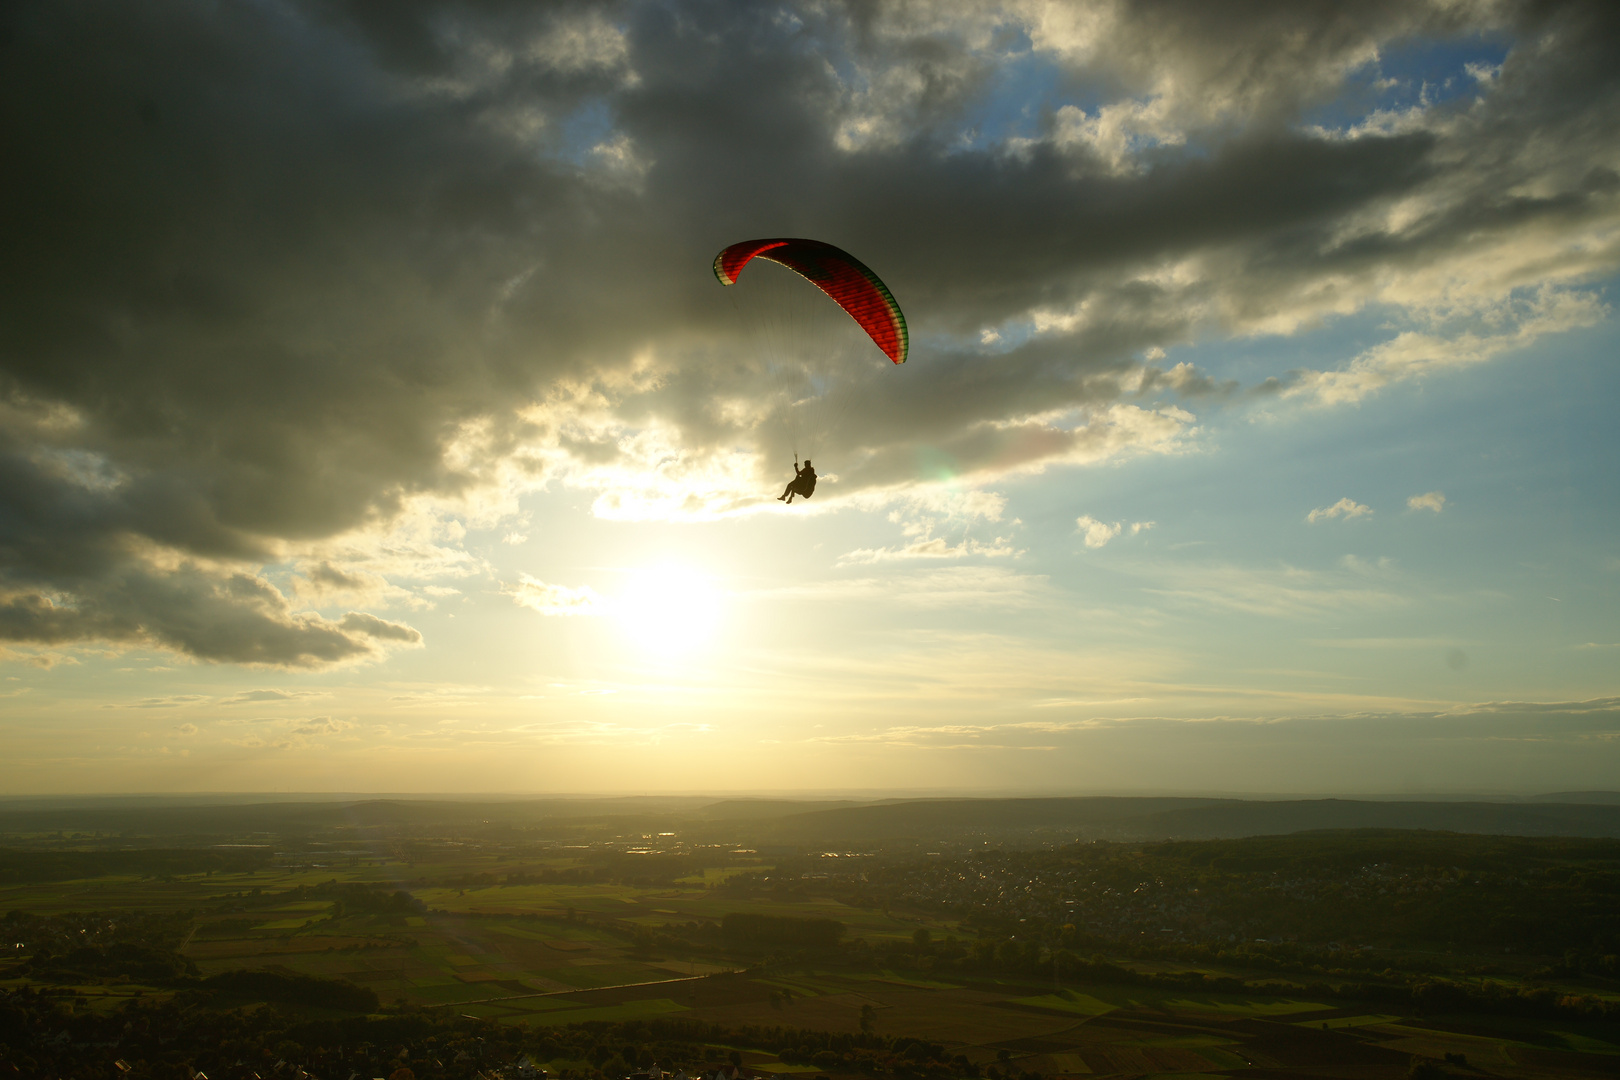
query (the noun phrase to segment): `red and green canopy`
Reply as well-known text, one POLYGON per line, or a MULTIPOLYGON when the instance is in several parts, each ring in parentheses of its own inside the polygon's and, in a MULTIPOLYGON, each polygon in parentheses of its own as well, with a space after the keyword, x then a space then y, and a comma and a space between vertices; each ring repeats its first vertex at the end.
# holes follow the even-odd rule
POLYGON ((722 285, 734 285, 744 266, 756 256, 787 267, 813 283, 848 313, 895 364, 906 362, 909 340, 906 321, 891 292, 881 279, 861 262, 836 246, 815 240, 788 238, 748 240, 727 247, 716 256, 712 269, 722 285))

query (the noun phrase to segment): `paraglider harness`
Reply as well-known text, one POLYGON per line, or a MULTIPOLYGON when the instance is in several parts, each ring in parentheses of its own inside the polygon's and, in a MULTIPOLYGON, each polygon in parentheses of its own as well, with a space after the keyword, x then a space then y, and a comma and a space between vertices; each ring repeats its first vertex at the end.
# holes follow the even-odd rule
POLYGON ((817 476, 808 461, 802 470, 795 455, 795 466, 796 478, 789 486, 789 493, 808 499, 813 495, 817 481, 817 476))

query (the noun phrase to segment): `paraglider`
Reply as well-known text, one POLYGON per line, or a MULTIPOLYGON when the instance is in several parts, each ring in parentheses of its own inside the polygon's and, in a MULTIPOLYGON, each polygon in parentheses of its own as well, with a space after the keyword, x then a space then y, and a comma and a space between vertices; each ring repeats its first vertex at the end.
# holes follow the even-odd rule
POLYGON ((802 468, 795 464, 796 478, 789 482, 782 495, 778 497, 778 501, 784 501, 790 505, 795 495, 807 499, 813 495, 816 486, 817 476, 810 459, 806 458, 802 468))
POLYGON ((777 238, 752 240, 730 245, 717 255, 712 268, 721 285, 733 285, 748 262, 757 257, 787 267, 811 282, 847 312, 895 364, 905 363, 910 342, 905 319, 890 290, 878 276, 857 259, 834 245, 809 239, 777 238))
MULTIPOLYGON (((741 242, 726 247, 714 258, 713 272, 722 285, 733 286, 748 263, 756 258, 776 263, 798 274, 835 302, 895 365, 905 363, 909 349, 909 334, 903 313, 886 284, 862 262, 843 250, 825 242, 799 238, 769 238, 741 242)), ((814 493, 817 475, 808 458, 800 469, 795 458, 795 477, 777 500, 791 505, 795 496, 807 499, 814 493)))

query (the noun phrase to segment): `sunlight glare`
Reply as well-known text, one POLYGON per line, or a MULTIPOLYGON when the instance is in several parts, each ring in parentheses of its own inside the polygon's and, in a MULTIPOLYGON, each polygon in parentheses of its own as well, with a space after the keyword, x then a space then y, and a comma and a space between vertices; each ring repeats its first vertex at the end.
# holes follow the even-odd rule
POLYGON ((619 607, 619 618, 623 631, 642 648, 664 655, 688 654, 709 644, 719 626, 722 606, 722 592, 708 576, 685 565, 664 564, 639 570, 629 582, 619 607))

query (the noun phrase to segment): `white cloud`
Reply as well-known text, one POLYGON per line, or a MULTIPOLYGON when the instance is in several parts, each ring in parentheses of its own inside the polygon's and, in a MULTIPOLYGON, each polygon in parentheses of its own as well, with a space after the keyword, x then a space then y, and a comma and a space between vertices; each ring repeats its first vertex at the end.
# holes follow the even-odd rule
POLYGON ((1347 520, 1374 513, 1369 506, 1357 503, 1349 497, 1345 497, 1329 507, 1313 509, 1306 517, 1307 522, 1313 524, 1319 521, 1336 519, 1342 517, 1347 520))
MULTIPOLYGON (((1172 406, 1146 408, 1120 403, 1091 408, 1040 400, 992 420, 972 405, 981 392, 971 384, 950 392, 948 380, 932 391, 938 405, 920 412, 890 372, 854 366, 817 373, 837 390, 801 401, 794 419, 800 439, 826 446, 835 436, 825 428, 835 418, 862 433, 853 446, 838 442, 843 457, 836 475, 824 471, 814 500, 795 508, 796 514, 818 513, 844 502, 875 510, 890 505, 950 504, 947 513, 995 517, 1004 499, 981 488, 1006 477, 1039 473, 1057 466, 1093 464, 1143 453, 1173 454, 1197 431, 1193 414, 1172 406), (902 409, 915 419, 910 427, 898 427, 891 417, 902 409)), ((668 369, 677 359, 648 351, 636 374, 558 398, 524 413, 540 434, 522 451, 543 464, 545 474, 567 486, 597 493, 591 508, 597 516, 617 520, 706 520, 780 510, 780 464, 768 465, 760 450, 791 428, 777 392, 739 375, 723 418, 726 441, 720 445, 693 445, 687 432, 656 414, 682 404, 670 380, 682 380, 668 369)), ((1111 396, 1120 391, 1111 375, 1096 393, 1111 396)), ((705 385, 706 401, 717 392, 705 385)), ((979 368, 964 368, 977 380, 979 368)))
POLYGON ((1156 523, 1151 521, 1130 523, 1127 527, 1123 522, 1104 522, 1087 515, 1082 515, 1076 521, 1077 527, 1084 535, 1085 546, 1089 548, 1102 548, 1111 540, 1123 533, 1134 536, 1153 528, 1156 523))
POLYGON ((530 42, 526 51, 528 59, 560 73, 575 74, 595 69, 623 67, 629 61, 629 46, 623 31, 611 23, 603 11, 587 10, 578 16, 557 19, 546 34, 530 42))
POLYGON ((1082 515, 1077 520, 1077 526, 1084 534, 1084 545, 1089 548, 1101 548, 1120 533, 1122 527, 1119 522, 1105 523, 1087 515, 1082 515))
MULTIPOLYGON (((1542 286, 1532 299, 1516 300, 1511 297, 1476 299, 1459 297, 1426 310, 1415 306, 1416 311, 1433 329, 1404 331, 1390 340, 1366 350, 1339 371, 1296 371, 1294 383, 1283 391, 1285 397, 1304 397, 1320 405, 1355 404, 1386 386, 1439 372, 1483 363, 1507 351, 1528 346, 1544 336, 1592 326, 1606 318, 1610 309, 1594 295, 1548 285, 1542 286), (1483 328, 1448 331, 1446 323, 1478 318, 1483 328)), ((1422 297, 1411 298, 1419 305, 1422 297)))
POLYGON ((1043 605, 1053 593, 1047 576, 1023 574, 999 565, 971 565, 927 569, 880 578, 860 578, 758 590, 743 595, 748 599, 772 601, 797 600, 834 602, 881 599, 900 606, 932 609, 965 607, 1028 608, 1043 605))
POLYGON ((513 597, 514 602, 548 616, 600 615, 607 613, 607 601, 588 586, 575 588, 546 583, 525 574, 517 585, 502 585, 502 592, 513 597))
POLYGON ((312 747, 311 739, 340 735, 357 726, 353 721, 335 719, 329 716, 317 716, 308 718, 264 719, 257 721, 238 721, 242 723, 261 722, 283 728, 285 733, 268 732, 248 734, 239 738, 227 739, 228 744, 254 749, 287 750, 304 750, 312 747))
POLYGON ((82 662, 73 655, 52 650, 16 649, 0 645, 0 662, 21 663, 49 671, 59 665, 77 666, 82 662))
POLYGON ((870 564, 892 561, 923 559, 952 559, 970 556, 995 557, 1011 557, 1021 553, 1007 539, 998 537, 988 543, 966 538, 954 546, 942 538, 923 539, 901 548, 857 549, 842 555, 837 562, 838 566, 870 564))
POLYGON ((1129 100, 1103 105, 1091 114, 1073 104, 1060 107, 1054 118, 1055 130, 1051 142, 1067 151, 1082 149, 1099 158, 1111 173, 1118 175, 1140 170, 1143 151, 1160 146, 1180 146, 1186 141, 1185 133, 1172 117, 1170 103, 1164 96, 1142 100, 1129 100))
POLYGON ((1167 566, 1156 569, 1157 581, 1147 591, 1164 596, 1193 601, 1204 605, 1258 615, 1293 618, 1314 616, 1329 612, 1390 610, 1407 605, 1414 597, 1409 590, 1399 592, 1386 583, 1394 574, 1388 566, 1346 566, 1340 571, 1313 571, 1285 564, 1275 569, 1216 565, 1167 566))
POLYGON ((633 140, 621 131, 593 147, 588 158, 604 180, 638 189, 652 164, 637 148, 633 140))
POLYGON ((1364 577, 1385 577, 1394 571, 1395 561, 1386 555, 1373 560, 1368 560, 1354 554, 1346 554, 1338 560, 1339 566, 1364 577))
POLYGON ((1424 494, 1410 496, 1407 500, 1407 508, 1414 510, 1430 510, 1438 514, 1443 511, 1446 501, 1446 497, 1442 492, 1432 491, 1424 494))
POLYGON ((352 722, 334 719, 328 716, 321 716, 308 719, 298 723, 291 729, 293 735, 303 737, 338 734, 355 726, 352 722))

